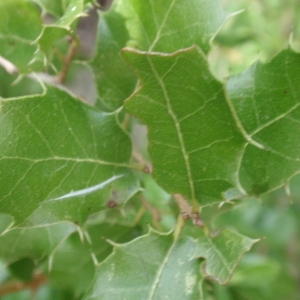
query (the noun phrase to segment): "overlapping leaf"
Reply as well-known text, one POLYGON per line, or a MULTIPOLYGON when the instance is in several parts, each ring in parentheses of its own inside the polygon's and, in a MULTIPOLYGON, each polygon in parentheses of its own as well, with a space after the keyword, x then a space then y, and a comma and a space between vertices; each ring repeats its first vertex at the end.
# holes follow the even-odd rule
POLYGON ((70 35, 74 37, 74 25, 76 20, 82 16, 84 16, 83 12, 84 8, 84 0, 70 0, 67 7, 65 9, 63 16, 54 23, 50 24, 45 24, 41 33, 36 41, 38 44, 40 49, 48 59, 53 49, 53 44, 59 39, 67 35, 70 35))
POLYGON ((45 13, 54 13, 54 15, 59 15, 59 19, 54 23, 42 25, 42 20, 39 11, 35 5, 29 1, 21 0, 14 0, 10 1, 0 1, 0 9, 4 12, 1 16, 0 27, 0 38, 1 42, 0 55, 15 65, 20 73, 28 73, 32 71, 39 71, 44 67, 43 56, 50 59, 53 49, 54 42, 67 35, 71 35, 75 38, 74 31, 75 21, 82 16, 84 16, 84 0, 71 0, 66 3, 57 2, 53 5, 47 1, 36 0, 35 2, 41 6, 45 13), (41 52, 37 52, 38 48, 41 52))
POLYGON ((131 148, 129 138, 120 128, 116 119, 116 114, 104 114, 88 106, 73 98, 68 94, 56 88, 48 88, 45 95, 35 96, 24 98, 10 98, 6 100, 1 100, 0 129, 0 183, 1 187, 0 198, 0 211, 13 216, 17 225, 31 225, 52 223, 62 220, 69 220, 79 224, 83 223, 90 214, 107 208, 107 203, 112 197, 117 204, 122 204, 136 192, 139 188, 135 177, 129 168, 128 161, 131 154, 131 148))
POLYGON ((124 63, 120 56, 120 52, 123 47, 128 46, 136 48, 140 50, 146 50, 158 52, 171 52, 197 44, 202 47, 203 50, 207 52, 210 47, 210 42, 220 28, 230 16, 223 11, 220 1, 200 0, 190 0, 186 1, 178 0, 157 1, 119 0, 115 0, 113 6, 108 13, 101 15, 100 20, 98 43, 96 56, 92 63, 92 66, 95 72, 99 98, 99 106, 111 111, 121 106, 123 102, 132 92, 136 84, 136 80, 131 71, 124 63))
POLYGON ((201 283, 204 276, 214 277, 223 283, 228 280, 237 262, 243 253, 249 250, 255 241, 230 231, 223 231, 219 236, 214 239, 205 236, 200 228, 198 230, 198 237, 194 239, 190 237, 184 237, 177 240, 170 234, 162 235, 152 231, 148 234, 126 244, 121 244, 115 245, 115 251, 104 262, 99 265, 94 281, 88 293, 85 298, 86 300, 107 299, 128 299, 158 299, 166 297, 173 299, 203 299, 201 283), (202 275, 200 257, 205 259, 204 275, 202 275))
POLYGON ((95 81, 98 92, 98 105, 102 110, 113 111, 121 106, 123 102, 133 91, 136 84, 136 77, 121 57, 121 49, 126 46, 129 39, 129 34, 126 28, 124 17, 113 9, 107 13, 100 16, 97 47, 97 51, 95 56, 91 63, 91 66, 95 75, 95 81))
MULTIPOLYGON (((82 3, 82 1, 79 1, 75 2, 71 0, 58 0, 54 1, 50 0, 31 0, 32 2, 36 2, 42 9, 45 12, 43 13, 48 13, 58 18, 62 17, 67 9, 70 3, 75 4, 75 5, 78 3, 82 3)), ((91 0, 86 0, 83 2, 87 2, 91 0)))

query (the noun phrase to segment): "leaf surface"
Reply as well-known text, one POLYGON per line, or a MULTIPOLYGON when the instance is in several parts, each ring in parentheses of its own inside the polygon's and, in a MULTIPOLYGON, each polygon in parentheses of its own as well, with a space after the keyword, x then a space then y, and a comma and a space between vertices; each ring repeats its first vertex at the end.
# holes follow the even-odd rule
POLYGON ((10 1, 0 1, 0 11, 2 12, 0 20, 0 41, 1 45, 0 50, 0 55, 15 65, 21 73, 27 73, 31 70, 28 65, 31 61, 34 54, 37 49, 36 45, 32 44, 39 34, 42 28, 41 20, 38 11, 31 2, 22 0, 12 0, 10 1))
POLYGON ((126 101, 125 108, 131 113, 142 119, 149 126, 149 149, 154 165, 154 176, 158 183, 170 193, 180 193, 192 201, 197 200, 202 205, 217 201, 224 201, 253 194, 257 195, 283 185, 300 170, 299 159, 299 143, 297 137, 299 118, 297 96, 299 92, 296 86, 297 76, 292 76, 296 72, 300 55, 287 50, 268 64, 256 64, 244 73, 230 79, 227 88, 212 76, 207 65, 205 57, 198 48, 190 48, 170 55, 152 54, 135 51, 124 51, 124 57, 135 69, 142 82, 140 89, 126 101), (264 83, 259 84, 258 76, 266 78, 264 83), (276 68, 283 71, 275 73, 276 68))
POLYGON ((233 270, 236 263, 244 252, 249 250, 255 241, 230 231, 223 231, 217 238, 213 239, 205 237, 199 228, 197 240, 187 236, 174 241, 172 234, 161 234, 151 231, 147 234, 128 243, 115 245, 115 250, 104 262, 99 265, 94 281, 84 300, 109 299, 158 299, 166 297, 169 299, 203 299, 201 284, 203 277, 200 270, 201 264, 200 257, 207 259, 207 266, 204 274, 218 279, 222 282, 227 281, 233 270), (238 247, 233 249, 233 245, 238 247))
POLYGON ((74 29, 72 27, 77 19, 85 15, 83 14, 84 8, 84 0, 70 0, 67 7, 66 7, 63 15, 55 22, 51 24, 44 24, 43 29, 36 41, 38 44, 39 48, 43 53, 48 60, 53 49, 53 44, 58 40, 63 37, 67 35, 74 37, 74 29))
POLYGON ((128 137, 120 128, 117 121, 116 114, 108 114, 102 113, 75 99, 65 92, 53 87, 49 87, 44 95, 20 98, 10 98, 6 100, 1 100, 0 132, 0 184, 2 188, 0 192, 0 206, 1 212, 13 215, 16 225, 22 224, 28 226, 57 222, 63 220, 69 220, 82 225, 89 215, 107 208, 107 203, 112 197, 119 206, 127 200, 139 189, 139 184, 128 163, 131 153, 131 145, 128 137))
POLYGON ((186 48, 196 44, 200 46, 206 53, 210 47, 210 42, 216 33, 230 16, 224 12, 220 1, 200 0, 189 0, 185 1, 179 0, 167 0, 162 2, 149 0, 141 2, 137 0, 127 0, 125 1, 119 1, 116 7, 116 11, 123 15, 126 21, 126 25, 130 34, 130 39, 131 46, 135 46, 140 50, 145 50, 157 52, 173 52, 179 49, 186 48))
POLYGON ((136 79, 132 72, 126 65, 122 59, 120 53, 123 47, 129 46, 141 50, 160 52, 171 52, 197 44, 206 52, 210 49, 210 42, 214 36, 230 16, 223 11, 220 1, 200 0, 192 0, 184 1, 180 0, 154 1, 147 0, 142 2, 135 0, 115 0, 113 5, 107 13, 101 14, 100 18, 98 42, 96 55, 91 65, 94 70, 99 99, 99 106, 108 111, 112 111, 121 106, 123 102, 133 91, 136 84, 136 79))
POLYGON ((136 70, 142 82, 142 86, 125 104, 125 108, 131 113, 142 119, 149 127, 149 151, 153 161, 154 171, 154 177, 160 185, 170 193, 179 193, 191 200, 198 199, 202 205, 221 198, 224 192, 231 189, 233 194, 241 195, 243 191, 240 187, 236 174, 239 168, 240 160, 246 141, 238 128, 227 103, 222 84, 215 79, 210 73, 203 53, 197 48, 192 48, 169 55, 153 54, 129 51, 124 52, 124 57, 136 70))
MULTIPOLYGON (((68 289, 73 291, 77 297, 87 290, 94 276, 95 270, 96 268, 93 262, 87 242, 83 243, 80 239, 77 233, 73 234, 56 248, 54 253, 51 258, 51 269, 47 273, 52 284, 63 289, 68 289)), ((44 265, 47 270, 48 268, 48 263, 44 265)))
POLYGON ((240 175, 241 183, 248 192, 248 193, 257 195, 279 187, 285 184, 296 174, 300 172, 300 145, 298 137, 300 129, 300 104, 299 99, 300 91, 298 85, 300 78, 300 55, 289 48, 279 54, 267 64, 257 62, 241 74, 231 78, 227 85, 228 92, 240 120, 248 135, 253 139, 257 141, 264 146, 264 149, 260 149, 252 145, 248 145, 245 150, 241 164, 240 175))
POLYGON ((63 16, 65 11, 69 4, 70 4, 71 0, 58 0, 54 1, 50 0, 30 0, 34 2, 35 2, 41 7, 44 12, 52 14, 54 16, 59 18, 63 16))
POLYGON ((100 20, 98 30, 97 49, 95 57, 90 63, 95 75, 95 81, 98 92, 98 105, 102 110, 113 111, 121 106, 124 100, 133 92, 137 79, 135 75, 121 57, 121 49, 125 47, 129 39, 129 34, 125 25, 125 18, 115 10, 115 4, 112 9, 108 12, 100 15, 100 20))
POLYGON ((0 236, 0 252, 1 258, 9 262, 13 262, 19 259, 26 257, 33 259, 34 261, 38 261, 52 254, 55 249, 61 242, 69 237, 69 235, 76 231, 76 226, 68 222, 60 222, 60 223, 32 228, 15 228, 0 236))

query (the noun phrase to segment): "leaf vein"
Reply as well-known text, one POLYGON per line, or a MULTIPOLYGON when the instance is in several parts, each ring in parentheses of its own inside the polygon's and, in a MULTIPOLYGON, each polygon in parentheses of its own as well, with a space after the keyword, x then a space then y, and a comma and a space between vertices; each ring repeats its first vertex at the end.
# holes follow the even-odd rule
POLYGON ((187 174, 189 184, 190 188, 192 201, 194 202, 196 201, 195 196, 195 190, 193 182, 192 174, 190 164, 189 158, 185 145, 182 132, 181 131, 180 124, 177 118, 177 117, 172 109, 171 101, 164 83, 159 76, 149 56, 147 58, 151 69, 152 69, 153 73, 162 89, 163 93, 166 103, 168 112, 174 122, 182 153, 185 163, 187 174))

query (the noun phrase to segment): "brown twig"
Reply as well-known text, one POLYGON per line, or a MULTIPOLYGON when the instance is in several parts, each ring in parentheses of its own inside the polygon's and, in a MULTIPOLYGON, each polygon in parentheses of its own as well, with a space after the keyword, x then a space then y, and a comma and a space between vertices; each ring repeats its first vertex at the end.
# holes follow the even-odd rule
POLYGON ((150 173, 151 175, 152 171, 152 165, 147 161, 145 159, 141 154, 135 151, 133 151, 132 154, 132 156, 136 161, 144 166, 143 171, 146 173, 150 173))
POLYGON ((17 292, 22 290, 29 289, 31 290, 34 295, 40 287, 41 286, 46 282, 47 282, 47 277, 46 277, 42 274, 35 274, 33 280, 27 283, 18 281, 7 283, 0 286, 0 297, 8 294, 17 292))
POLYGON ((178 194, 174 194, 173 196, 176 201, 177 204, 182 215, 184 220, 186 220, 190 218, 193 220, 193 224, 199 227, 203 227, 205 225, 203 220, 200 216, 198 212, 193 212, 192 206, 191 206, 183 196, 184 195, 178 194))
POLYGON ((78 47, 78 42, 77 40, 72 38, 70 42, 70 43, 67 55, 64 57, 63 62, 63 66, 60 72, 57 76, 57 82, 60 83, 64 83, 69 69, 69 67, 76 53, 76 51, 78 47))
POLYGON ((159 210, 157 209, 149 202, 147 200, 145 197, 141 196, 140 198, 141 198, 142 203, 146 210, 150 212, 153 218, 153 221, 158 222, 161 220, 161 215, 159 210))

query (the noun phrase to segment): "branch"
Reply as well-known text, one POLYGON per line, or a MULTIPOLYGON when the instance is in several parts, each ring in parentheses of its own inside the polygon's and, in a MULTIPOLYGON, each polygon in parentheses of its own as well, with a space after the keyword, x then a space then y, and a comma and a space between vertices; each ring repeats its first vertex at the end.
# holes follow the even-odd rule
POLYGON ((144 196, 140 196, 142 203, 146 210, 148 210, 151 214, 154 222, 158 222, 161 221, 161 215, 160 211, 156 208, 149 202, 147 200, 144 196))
POLYGON ((143 166, 143 172, 152 174, 152 166, 149 162, 145 160, 141 154, 135 151, 133 151, 132 154, 133 159, 137 162, 143 166))
POLYGON ((70 46, 69 47, 68 52, 63 61, 63 65, 62 69, 58 75, 57 74, 57 79, 58 83, 64 83, 69 69, 69 67, 76 53, 76 51, 78 47, 78 41, 72 38, 70 42, 70 46))
POLYGON ((185 198, 180 194, 173 194, 173 196, 176 201, 181 213, 184 220, 186 220, 190 218, 193 220, 193 224, 199 227, 203 227, 204 226, 204 222, 203 220, 200 216, 198 212, 193 212, 192 208, 185 198))

